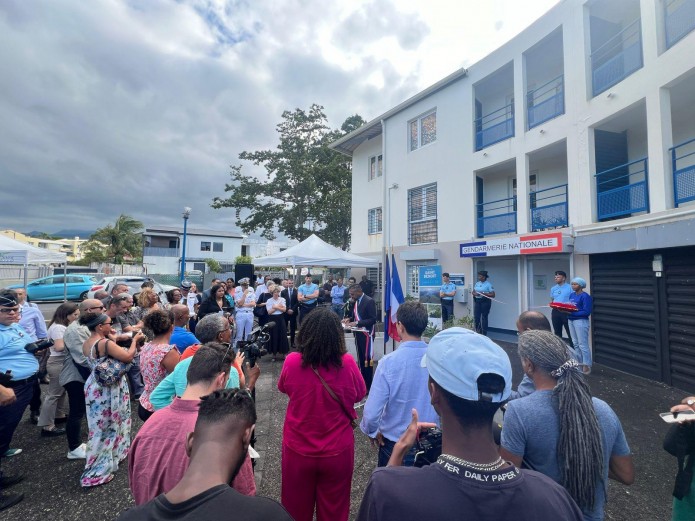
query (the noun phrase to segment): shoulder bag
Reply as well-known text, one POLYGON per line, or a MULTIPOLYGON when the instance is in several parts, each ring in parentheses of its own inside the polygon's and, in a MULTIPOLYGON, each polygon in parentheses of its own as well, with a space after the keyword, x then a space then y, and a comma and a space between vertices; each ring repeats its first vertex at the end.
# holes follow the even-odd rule
POLYGON ((339 399, 320 374, 316 368, 312 367, 313 370, 317 376, 332 398, 339 403, 343 412, 347 415, 351 425, 352 429, 356 429, 358 425, 357 419, 353 418, 351 414, 347 411, 342 401, 339 399))
POLYGON ((104 346, 105 353, 103 357, 99 357, 99 352, 98 348, 100 340, 95 346, 95 350, 97 357, 97 361, 93 371, 96 379, 101 385, 108 386, 117 386, 121 379, 130 368, 130 364, 116 359, 108 355, 106 345, 109 339, 105 339, 108 340, 104 346))

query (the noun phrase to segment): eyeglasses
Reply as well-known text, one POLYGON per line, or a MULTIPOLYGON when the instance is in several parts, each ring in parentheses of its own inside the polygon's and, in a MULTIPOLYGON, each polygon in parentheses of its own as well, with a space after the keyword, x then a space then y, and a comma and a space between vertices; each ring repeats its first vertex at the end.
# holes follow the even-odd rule
POLYGON ((105 322, 101 324, 103 325, 111 325, 113 324, 112 320, 111 322, 105 322))
POLYGON ((98 310, 96 309, 102 310, 106 309, 105 308, 102 304, 101 306, 99 306, 87 308, 87 311, 98 310))
POLYGON ((15 313, 19 313, 20 312, 20 308, 19 307, 15 307, 13 308, 0 308, 0 313, 7 314, 15 313))

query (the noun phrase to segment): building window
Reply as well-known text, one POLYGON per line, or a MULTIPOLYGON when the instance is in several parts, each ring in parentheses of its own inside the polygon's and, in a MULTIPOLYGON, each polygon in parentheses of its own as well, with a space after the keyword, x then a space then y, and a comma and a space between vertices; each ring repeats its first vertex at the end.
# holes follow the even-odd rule
POLYGON ((380 263, 378 268, 366 268, 366 275, 369 281, 373 282, 374 288, 375 296, 380 295, 382 291, 382 283, 383 279, 382 268, 382 264, 380 263))
POLYGON ((241 248, 241 256, 248 256, 249 254, 249 246, 247 245, 242 245, 241 248))
POLYGON ((171 249, 176 249, 178 246, 178 240, 174 239, 173 240, 169 240, 169 243, 168 248, 171 249))
POLYGON ((382 233, 382 207, 371 209, 368 210, 368 233, 373 234, 382 233))
POLYGON ((196 270, 201 272, 204 273, 206 272, 206 264, 203 262, 194 262, 193 265, 193 270, 196 270))
POLYGON ((223 252, 223 243, 219 242, 214 242, 213 245, 213 252, 223 252))
POLYGON ((410 245, 433 243, 437 243, 437 186, 435 183, 428 185, 408 190, 408 237, 410 245))
POLYGON ((201 241, 201 250, 199 251, 207 251, 207 252, 211 251, 211 242, 205 241, 201 241))
POLYGON ((370 157, 369 162, 369 179, 370 181, 378 177, 381 177, 383 173, 383 155, 374 156, 370 157))
POLYGON ((412 151, 435 141, 436 141, 436 111, 433 111, 427 114, 409 122, 409 150, 412 151))

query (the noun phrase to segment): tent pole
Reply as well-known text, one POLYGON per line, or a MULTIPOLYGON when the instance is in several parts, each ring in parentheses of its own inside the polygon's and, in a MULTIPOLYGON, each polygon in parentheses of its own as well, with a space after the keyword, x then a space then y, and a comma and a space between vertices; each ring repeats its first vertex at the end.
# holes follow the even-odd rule
POLYGON ((28 252, 25 258, 24 265, 23 285, 26 291, 27 288, 28 276, 27 272, 28 270, 28 252))

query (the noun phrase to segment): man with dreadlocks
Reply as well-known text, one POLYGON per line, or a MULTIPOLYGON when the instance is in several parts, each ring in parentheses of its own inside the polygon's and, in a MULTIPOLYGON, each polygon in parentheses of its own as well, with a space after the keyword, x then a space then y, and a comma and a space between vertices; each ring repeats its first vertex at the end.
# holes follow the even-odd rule
POLYGON ((603 521, 608 477, 630 486, 634 480, 634 466, 628 445, 620 422, 613 410, 604 402, 591 396, 588 385, 578 363, 570 355, 568 347, 562 339, 547 331, 529 330, 519 336, 518 349, 524 371, 533 381, 536 389, 534 393, 509 403, 505 418, 501 441, 501 455, 518 466, 522 463, 550 477, 565 487, 582 510, 585 520, 603 521))

